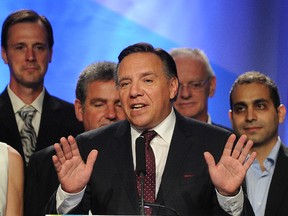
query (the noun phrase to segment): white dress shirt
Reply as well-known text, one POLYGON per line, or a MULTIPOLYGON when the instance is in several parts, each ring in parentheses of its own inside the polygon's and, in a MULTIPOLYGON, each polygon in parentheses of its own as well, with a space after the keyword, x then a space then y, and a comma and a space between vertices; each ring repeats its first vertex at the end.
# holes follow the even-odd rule
POLYGON ((11 101, 17 124, 19 132, 20 132, 24 124, 24 122, 20 116, 18 112, 25 106, 27 105, 31 105, 32 106, 37 110, 35 115, 32 121, 32 124, 36 133, 37 137, 38 136, 40 124, 41 117, 42 111, 43 99, 44 101, 45 87, 39 95, 31 104, 25 104, 11 89, 9 85, 8 86, 7 90, 11 101))

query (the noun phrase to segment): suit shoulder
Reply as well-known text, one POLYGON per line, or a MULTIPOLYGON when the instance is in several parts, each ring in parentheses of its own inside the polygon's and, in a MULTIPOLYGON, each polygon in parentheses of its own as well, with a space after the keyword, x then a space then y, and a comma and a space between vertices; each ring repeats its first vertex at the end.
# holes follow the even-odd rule
POLYGON ((4 105, 4 103, 8 103, 6 102, 11 100, 10 99, 8 94, 7 87, 1 92, 0 97, 0 102, 1 106, 3 102, 4 105))
POLYGON ((280 150, 282 148, 284 154, 288 159, 288 147, 283 143, 281 143, 280 150))
POLYGON ((111 137, 118 134, 124 133, 130 126, 128 121, 126 120, 122 120, 118 121, 109 125, 94 129, 83 133, 76 137, 79 138, 87 138, 98 137, 100 138, 105 137, 103 138, 111 137))
POLYGON ((232 132, 234 131, 230 128, 223 125, 212 122, 212 125, 222 128, 231 132, 232 132))
POLYGON ((183 124, 187 125, 184 128, 185 130, 190 131, 200 131, 208 133, 216 133, 229 134, 233 132, 227 128, 217 126, 217 125, 210 124, 193 119, 182 116, 182 117, 177 118, 179 123, 179 124, 183 124))
POLYGON ((58 104, 58 106, 72 108, 74 108, 74 105, 71 103, 62 99, 58 98, 59 97, 49 95, 48 97, 47 95, 47 100, 56 104, 58 104))
POLYGON ((46 104, 51 104, 55 107, 63 107, 74 108, 74 105, 71 103, 62 99, 60 99, 60 98, 50 94, 49 93, 46 88, 45 91, 44 99, 43 103, 46 104))
POLYGON ((54 145, 50 145, 52 146, 49 146, 45 148, 38 151, 37 151, 31 155, 30 162, 38 159, 42 160, 47 157, 52 157, 55 153, 54 145))

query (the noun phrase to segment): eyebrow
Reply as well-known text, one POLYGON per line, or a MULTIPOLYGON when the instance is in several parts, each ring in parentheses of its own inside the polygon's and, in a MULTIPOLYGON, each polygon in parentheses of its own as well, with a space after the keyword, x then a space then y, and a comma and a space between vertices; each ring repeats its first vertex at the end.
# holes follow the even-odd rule
MULTIPOLYGON (((252 101, 253 104, 257 104, 262 102, 269 103, 269 100, 262 98, 258 99, 252 101)), ((240 101, 235 103, 234 102, 233 107, 238 106, 247 106, 247 103, 242 101, 240 101)))
MULTIPOLYGON (((140 77, 141 78, 152 75, 153 76, 158 77, 158 75, 151 71, 146 71, 148 72, 143 72, 140 77)), ((127 76, 125 76, 121 78, 120 77, 119 82, 120 82, 124 80, 131 80, 131 77, 127 76)))
POLYGON ((90 100, 90 103, 101 102, 106 102, 107 100, 107 99, 96 97, 98 98, 92 98, 94 99, 90 100))
POLYGON ((244 102, 240 101, 238 102, 233 104, 232 108, 234 108, 238 106, 246 106, 248 105, 244 102))
MULTIPOLYGON (((33 46, 38 45, 48 46, 48 44, 49 43, 45 42, 38 41, 32 44, 33 46)), ((10 46, 19 45, 24 45, 28 44, 24 41, 19 41, 17 42, 9 45, 12 45, 10 46)))

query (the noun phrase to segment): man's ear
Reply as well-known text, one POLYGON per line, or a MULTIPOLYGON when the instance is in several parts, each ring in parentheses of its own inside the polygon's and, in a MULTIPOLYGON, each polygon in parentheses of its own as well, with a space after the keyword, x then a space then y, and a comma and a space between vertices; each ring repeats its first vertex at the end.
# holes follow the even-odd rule
POLYGON ((53 48, 50 49, 50 53, 49 56, 50 54, 49 59, 49 63, 53 62, 52 61, 53 52, 53 48))
POLYGON ((231 123, 232 126, 232 112, 231 108, 228 112, 229 119, 231 123))
POLYGON ((74 106, 76 118, 79 120, 77 121, 83 122, 83 108, 82 104, 80 100, 76 98, 74 102, 74 106))
POLYGON ((286 108, 283 104, 279 104, 281 105, 277 108, 278 113, 279 123, 283 123, 285 119, 286 115, 286 108))
POLYGON ((176 98, 174 97, 177 95, 179 84, 178 79, 176 77, 172 77, 170 80, 170 99, 176 98))
POLYGON ((1 55, 3 60, 5 64, 8 64, 8 60, 7 53, 3 46, 1 46, 1 55))
POLYGON ((209 84, 210 82, 209 89, 209 97, 213 97, 215 93, 216 89, 216 77, 214 76, 213 75, 210 79, 209 84))

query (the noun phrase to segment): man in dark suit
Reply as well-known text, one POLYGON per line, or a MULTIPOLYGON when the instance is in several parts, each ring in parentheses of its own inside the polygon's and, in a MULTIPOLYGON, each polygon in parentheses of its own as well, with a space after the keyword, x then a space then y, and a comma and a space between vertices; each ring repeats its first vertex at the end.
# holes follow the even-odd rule
POLYGON ((55 144, 56 155, 52 157, 61 185, 48 204, 46 212, 63 214, 67 213, 86 214, 90 208, 93 214, 111 214, 134 215, 142 213, 142 202, 145 206, 145 212, 152 208, 152 215, 171 215, 177 212, 181 215, 226 215, 231 212, 244 215, 253 214, 240 186, 248 169, 256 156, 254 152, 249 159, 245 160, 252 145, 252 141, 247 141, 245 147, 246 137, 242 136, 232 150, 236 135, 229 136, 229 131, 220 128, 183 117, 171 108, 178 91, 178 82, 176 66, 171 56, 162 49, 156 49, 148 43, 139 43, 126 47, 118 57, 119 61, 115 77, 121 103, 127 119, 105 127, 79 135, 76 140, 71 136, 60 140, 62 146, 55 144), (146 148, 145 153, 149 152, 150 159, 146 164, 147 173, 143 182, 152 181, 156 182, 143 189, 144 196, 148 192, 154 196, 152 201, 141 200, 141 190, 137 191, 137 186, 142 187, 135 173, 136 162, 139 156, 135 149, 135 140, 148 130, 156 132, 156 136, 146 148), (149 166, 151 159, 151 151, 155 158, 155 166, 149 166), (221 157, 221 155, 226 140, 225 148, 221 157))
POLYGON ((4 63, 8 65, 10 73, 10 82, 0 96, 0 140, 4 142, 8 143, 18 151, 28 165, 30 157, 34 152, 49 146, 56 142, 61 136, 76 135, 83 131, 83 125, 76 119, 73 104, 67 102, 50 95, 44 86, 44 78, 52 58, 53 40, 53 34, 52 27, 49 21, 44 17, 31 10, 20 10, 9 15, 5 20, 2 26, 1 40, 2 56, 4 63), (21 109, 29 106, 35 108, 35 114, 32 121, 32 125, 36 135, 36 141, 33 145, 28 142, 27 145, 28 150, 24 151, 20 135, 24 122, 19 114, 21 109))
POLYGON ((270 78, 259 72, 251 71, 243 74, 238 77, 231 88, 230 97, 230 107, 231 109, 229 113, 231 122, 234 130, 239 135, 245 134, 248 138, 252 140, 254 144, 252 150, 258 153, 256 159, 249 169, 245 178, 247 194, 256 216, 257 215, 276 216, 287 215, 288 209, 287 201, 288 199, 288 174, 287 170, 288 164, 288 151, 284 144, 282 143, 278 134, 278 125, 284 121, 286 113, 286 109, 284 105, 280 103, 280 96, 276 85, 270 78))
MULTIPOLYGON (((116 63, 105 61, 103 62, 96 62, 87 66, 80 74, 76 88, 76 98, 74 103, 75 111, 78 120, 83 123, 85 131, 88 131, 94 129, 125 119, 125 116, 119 100, 119 95, 116 89, 114 78, 114 73, 116 69, 116 63)), ((55 153, 53 145, 33 154, 31 157, 28 167, 27 178, 27 190, 25 194, 25 216, 38 216, 42 213, 47 202, 59 185, 59 183, 55 169, 52 161, 52 157, 55 153)))
POLYGON ((174 104, 174 106, 179 113, 187 117, 218 126, 226 129, 231 130, 231 129, 218 124, 213 123, 208 111, 208 106, 209 98, 213 97, 215 93, 216 89, 216 77, 212 67, 209 62, 209 60, 204 51, 197 48, 194 49, 181 47, 171 49, 169 53, 173 58, 176 64, 178 77, 180 82, 179 93, 177 99, 174 104))

